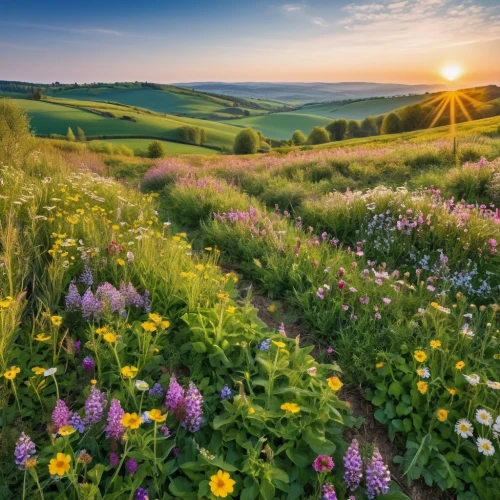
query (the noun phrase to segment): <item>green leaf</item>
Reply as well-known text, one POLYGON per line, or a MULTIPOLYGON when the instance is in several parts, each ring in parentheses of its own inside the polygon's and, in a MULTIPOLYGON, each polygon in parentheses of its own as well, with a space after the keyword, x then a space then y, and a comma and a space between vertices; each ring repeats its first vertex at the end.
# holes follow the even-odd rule
POLYGON ((193 342, 192 345, 193 350, 198 353, 205 353, 207 350, 206 346, 203 342, 197 341, 199 342, 193 342))
POLYGON ((379 406, 383 404, 387 399, 386 396, 378 395, 376 395, 371 401, 371 403, 375 406, 379 406))
POLYGON ((267 479, 263 479, 260 484, 260 493, 263 499, 266 500, 274 500, 275 498, 274 493, 275 495, 275 488, 267 479))
POLYGON ((259 486, 255 479, 252 481, 254 481, 252 485, 248 487, 248 486, 243 489, 240 496, 240 500, 253 500, 258 497, 259 491, 259 486))
POLYGON ((397 381, 393 381, 389 387, 388 393, 393 396, 398 397, 403 393, 403 388, 401 384, 397 381))

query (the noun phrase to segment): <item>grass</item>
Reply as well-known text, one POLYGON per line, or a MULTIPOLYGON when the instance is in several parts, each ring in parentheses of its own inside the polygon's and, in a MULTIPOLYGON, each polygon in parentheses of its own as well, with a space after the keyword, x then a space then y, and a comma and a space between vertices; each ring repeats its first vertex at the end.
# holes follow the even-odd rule
POLYGON ((66 100, 46 102, 21 99, 14 99, 16 103, 27 111, 31 119, 31 125, 37 135, 65 134, 70 126, 76 133, 76 127, 82 128, 88 137, 109 139, 115 136, 129 136, 150 138, 154 137, 167 140, 178 140, 178 129, 185 125, 193 125, 205 128, 207 135, 207 145, 216 148, 232 148, 235 136, 239 129, 227 124, 195 119, 161 115, 127 107, 100 103, 83 102, 66 100), (112 118, 96 114, 93 110, 113 113, 116 117, 112 118), (121 119, 124 115, 131 117, 134 121, 121 119), (71 103, 71 107, 66 104, 71 103))
MULTIPOLYGON (((216 151, 206 148, 194 145, 177 143, 166 141, 161 141, 165 148, 167 155, 184 155, 188 154, 203 155, 212 155, 216 154, 216 151)), ((125 138, 123 139, 107 139, 106 142, 118 145, 122 144, 133 150, 135 154, 146 151, 151 141, 150 139, 134 138, 125 138)))

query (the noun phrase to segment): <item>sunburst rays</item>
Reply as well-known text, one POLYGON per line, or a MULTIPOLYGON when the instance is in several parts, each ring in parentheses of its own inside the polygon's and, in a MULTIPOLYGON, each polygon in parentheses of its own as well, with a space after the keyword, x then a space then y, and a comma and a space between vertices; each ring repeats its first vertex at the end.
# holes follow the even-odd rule
POLYGON ((428 118, 430 121, 429 128, 435 127, 446 111, 448 112, 450 129, 451 133, 454 134, 457 121, 457 111, 459 111, 466 121, 472 121, 471 114, 467 108, 466 104, 475 108, 483 104, 483 103, 475 99, 460 91, 448 91, 450 92, 445 92, 426 102, 425 105, 432 108, 428 118))

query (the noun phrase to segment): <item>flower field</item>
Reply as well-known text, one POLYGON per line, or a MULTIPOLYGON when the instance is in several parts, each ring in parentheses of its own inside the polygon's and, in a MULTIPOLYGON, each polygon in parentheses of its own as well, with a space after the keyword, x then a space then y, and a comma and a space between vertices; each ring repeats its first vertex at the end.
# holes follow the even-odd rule
POLYGON ((143 176, 140 191, 89 171, 84 163, 70 166, 42 142, 22 158, 12 154, 0 169, 0 498, 87 499, 234 499, 408 499, 391 478, 387 460, 397 463, 409 483, 419 480, 453 498, 494 500, 500 484, 500 339, 498 313, 500 217, 499 140, 464 138, 459 154, 444 140, 390 146, 295 152, 250 159, 161 160, 143 176), (395 457, 383 456, 374 442, 345 437, 362 424, 344 399, 345 384, 357 385, 373 406, 374 416, 402 452, 395 457), (277 330, 265 324, 239 284, 242 276, 275 301, 268 310, 281 325, 277 330), (299 323, 307 338, 288 338, 293 323, 299 323), (282 304, 294 311, 294 319, 282 314, 282 304))

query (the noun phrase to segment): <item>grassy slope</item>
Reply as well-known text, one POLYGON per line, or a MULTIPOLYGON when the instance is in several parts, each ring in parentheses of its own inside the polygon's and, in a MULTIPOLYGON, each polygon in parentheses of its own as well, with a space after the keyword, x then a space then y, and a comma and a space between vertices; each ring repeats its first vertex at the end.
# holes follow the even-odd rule
MULTIPOLYGON (((182 144, 165 141, 161 141, 165 148, 167 155, 178 155, 193 154, 210 155, 217 154, 217 152, 213 150, 198 146, 187 144, 182 144)), ((151 140, 150 139, 130 138, 124 138, 122 139, 106 139, 106 142, 112 143, 118 145, 122 144, 132 149, 136 153, 142 151, 146 151, 151 140)))
MULTIPOLYGON (((205 128, 207 135, 207 145, 218 147, 232 148, 238 128, 226 124, 194 119, 144 113, 127 107, 110 105, 102 103, 81 103, 95 109, 112 112, 117 116, 127 115, 134 118, 136 122, 113 118, 104 117, 81 109, 68 107, 42 101, 34 101, 18 99, 14 101, 26 110, 31 118, 31 124, 37 134, 46 135, 53 133, 65 134, 70 126, 76 134, 76 126, 82 128, 87 136, 131 136, 156 137, 173 140, 178 140, 177 130, 184 125, 189 124, 205 128)), ((78 101, 66 101, 78 106, 78 101)))
POLYGON ((338 118, 355 119, 361 120, 367 116, 379 115, 410 104, 424 100, 426 96, 412 96, 408 97, 400 97, 362 101, 340 106, 334 103, 306 106, 293 112, 275 113, 263 116, 235 119, 225 122, 237 126, 245 127, 249 126, 259 130, 265 135, 278 139, 290 139, 295 130, 300 130, 307 135, 314 126, 325 126, 331 121, 338 118))
POLYGON ((390 112, 398 108, 417 103, 426 99, 427 95, 419 95, 415 96, 408 96, 376 99, 361 101, 343 105, 336 103, 325 103, 306 106, 294 112, 312 115, 316 115, 326 117, 332 120, 341 118, 361 120, 367 116, 374 116, 390 112))

